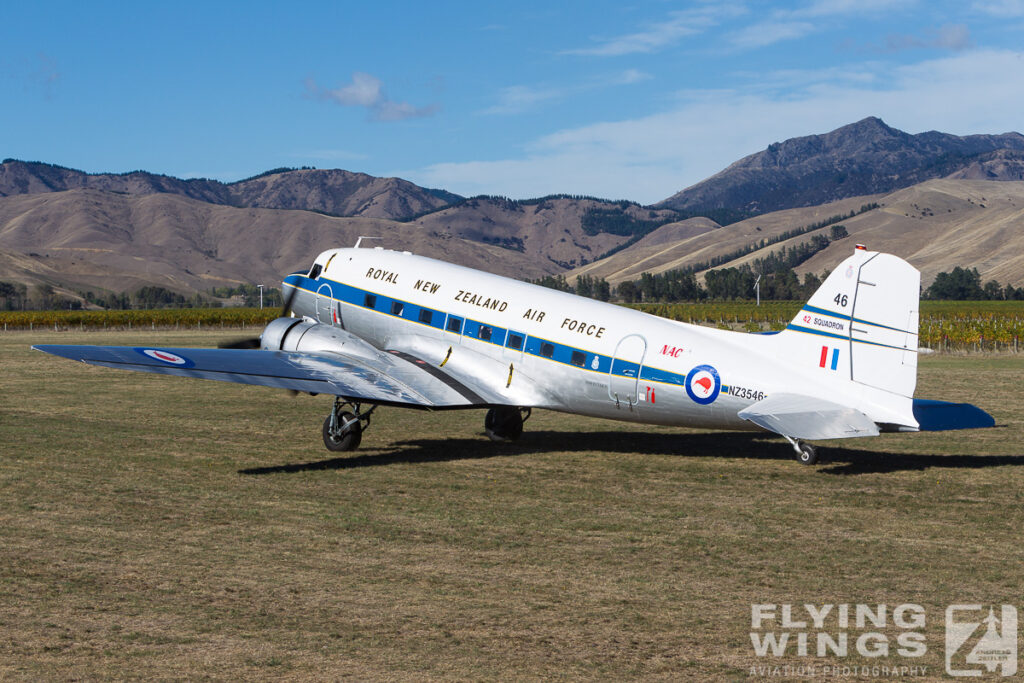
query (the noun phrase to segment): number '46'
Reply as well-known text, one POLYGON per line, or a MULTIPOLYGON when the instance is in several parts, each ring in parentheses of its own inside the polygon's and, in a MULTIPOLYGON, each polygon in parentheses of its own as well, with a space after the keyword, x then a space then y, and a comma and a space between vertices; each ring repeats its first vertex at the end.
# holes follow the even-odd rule
POLYGON ((837 294, 833 301, 841 307, 846 307, 848 303, 848 295, 837 294))

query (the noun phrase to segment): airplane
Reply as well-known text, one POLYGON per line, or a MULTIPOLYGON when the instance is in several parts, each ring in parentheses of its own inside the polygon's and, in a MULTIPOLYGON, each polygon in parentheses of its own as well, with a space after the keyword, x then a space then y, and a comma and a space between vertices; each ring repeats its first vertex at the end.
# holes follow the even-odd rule
POLYGON ((339 453, 357 448, 378 405, 431 410, 486 409, 485 433, 495 441, 516 441, 533 408, 640 423, 731 430, 769 431, 788 440, 801 464, 816 464, 819 451, 810 441, 872 436, 882 433, 994 427, 994 418, 976 406, 913 398, 917 376, 920 273, 895 255, 869 251, 862 244, 832 272, 784 330, 767 333, 743 333, 688 324, 401 251, 354 246, 319 253, 309 270, 288 274, 283 283, 284 309, 257 337, 230 342, 217 349, 62 345, 35 345, 32 349, 105 367, 267 386, 336 397, 321 429, 325 448, 339 453))

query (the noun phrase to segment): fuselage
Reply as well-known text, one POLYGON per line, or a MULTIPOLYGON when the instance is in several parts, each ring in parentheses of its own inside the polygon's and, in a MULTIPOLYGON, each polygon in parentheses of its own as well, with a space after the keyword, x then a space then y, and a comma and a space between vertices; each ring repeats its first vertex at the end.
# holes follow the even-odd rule
POLYGON ((424 362, 455 367, 457 356, 488 360, 462 366, 503 377, 507 366, 509 392, 517 381, 527 381, 544 394, 543 407, 586 415, 647 423, 733 429, 759 429, 736 415, 738 411, 776 392, 799 390, 801 394, 829 399, 858 389, 826 366, 785 357, 793 351, 772 335, 751 334, 709 328, 663 319, 646 313, 407 253, 376 249, 330 249, 319 256, 310 272, 288 276, 284 288, 297 290, 292 307, 295 313, 354 333, 382 350, 414 347, 424 362))

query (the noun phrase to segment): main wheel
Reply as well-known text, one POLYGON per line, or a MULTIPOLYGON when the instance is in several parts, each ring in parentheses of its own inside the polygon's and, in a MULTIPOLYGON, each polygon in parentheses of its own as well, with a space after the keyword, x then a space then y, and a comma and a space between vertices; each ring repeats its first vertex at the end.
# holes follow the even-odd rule
POLYGON ((340 452, 355 450, 361 443, 362 426, 353 413, 346 411, 338 414, 337 421, 339 428, 337 434, 331 431, 331 415, 325 419, 322 432, 324 445, 329 451, 340 452), (348 427, 341 427, 347 423, 348 427))
POLYGON ((800 448, 800 452, 797 458, 800 463, 806 465, 814 465, 818 459, 818 453, 816 447, 806 443, 801 443, 799 447, 800 448))
POLYGON ((523 429, 523 416, 517 407, 502 406, 488 410, 485 419, 485 432, 491 440, 501 442, 515 441, 521 436, 523 429))

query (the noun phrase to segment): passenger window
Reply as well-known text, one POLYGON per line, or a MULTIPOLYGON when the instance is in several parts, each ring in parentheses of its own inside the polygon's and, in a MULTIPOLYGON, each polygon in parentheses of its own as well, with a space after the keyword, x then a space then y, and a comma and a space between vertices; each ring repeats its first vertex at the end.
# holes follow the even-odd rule
POLYGON ((523 337, 518 334, 510 333, 507 343, 507 347, 516 350, 522 350, 523 344, 523 337))
POLYGON ((490 327, 481 325, 479 329, 479 338, 484 341, 490 341, 494 330, 490 327))
POLYGON ((421 323, 427 324, 431 324, 433 315, 433 311, 429 309, 420 309, 418 318, 421 323))
POLYGON ((584 367, 585 363, 586 357, 585 353, 578 351, 573 351, 571 358, 571 363, 576 366, 580 367, 584 367))
POLYGON ((462 321, 458 318, 449 316, 446 327, 447 331, 455 333, 460 333, 462 321))
POLYGON ((554 348, 553 344, 544 341, 541 345, 540 352, 543 357, 549 358, 553 358, 554 352, 554 348))
POLYGON ((397 316, 401 316, 403 312, 404 308, 404 304, 399 301, 393 301, 391 305, 391 314, 397 316))
POLYGON ((377 299, 375 295, 371 294, 366 294, 364 298, 364 307, 374 309, 376 305, 376 301, 377 299))

